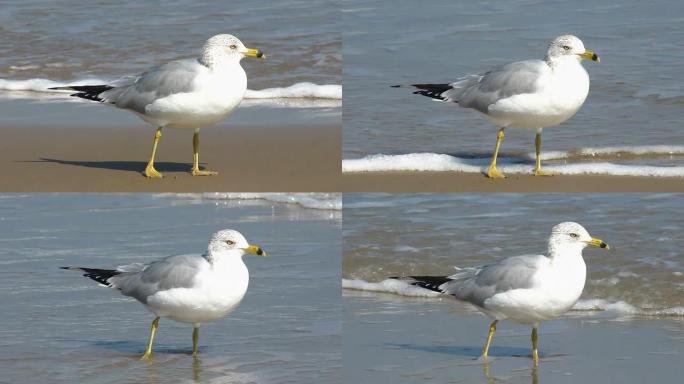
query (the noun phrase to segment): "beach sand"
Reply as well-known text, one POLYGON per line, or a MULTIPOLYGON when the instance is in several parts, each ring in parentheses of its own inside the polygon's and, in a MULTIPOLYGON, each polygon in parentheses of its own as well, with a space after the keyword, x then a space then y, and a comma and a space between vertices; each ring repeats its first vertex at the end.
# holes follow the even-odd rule
POLYGON ((491 319, 470 310, 464 305, 451 300, 414 299, 385 294, 376 294, 345 290, 343 301, 344 312, 343 371, 345 382, 440 383, 531 383, 543 382, 564 383, 587 383, 612 382, 619 383, 676 382, 683 372, 681 362, 684 351, 684 323, 680 318, 619 320, 606 313, 581 314, 575 313, 557 320, 542 323, 539 329, 540 366, 534 371, 530 355, 530 327, 504 321, 500 322, 490 350, 490 361, 486 364, 477 360, 491 319))
POLYGON ((550 177, 538 177, 531 175, 512 175, 504 179, 488 179, 483 174, 448 172, 370 172, 366 173, 346 173, 342 175, 343 192, 509 192, 684 192, 684 178, 674 177, 648 177, 593 175, 562 175, 550 177))
POLYGON ((319 124, 210 127, 202 130, 200 136, 200 162, 220 174, 212 177, 194 177, 189 173, 192 163, 192 130, 164 130, 157 154, 155 167, 165 175, 164 179, 148 180, 140 174, 145 167, 151 151, 154 129, 144 125, 136 126, 126 125, 110 127, 100 125, 71 127, 48 125, 7 125, 0 127, 0 192, 78 191, 85 192, 130 192, 283 191, 339 191, 340 171, 340 126, 333 123, 319 124))

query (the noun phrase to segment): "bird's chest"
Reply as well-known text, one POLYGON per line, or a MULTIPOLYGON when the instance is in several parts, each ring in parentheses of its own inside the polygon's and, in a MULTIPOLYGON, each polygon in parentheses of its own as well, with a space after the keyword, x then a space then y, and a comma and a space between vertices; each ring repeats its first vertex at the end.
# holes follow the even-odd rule
POLYGON ((231 265, 221 264, 215 265, 201 276, 199 280, 203 282, 200 287, 204 297, 206 304, 217 308, 224 307, 231 307, 241 300, 247 291, 249 280, 249 274, 246 266, 242 263, 231 263, 231 265))
POLYGON ((589 78, 587 73, 581 65, 575 64, 574 65, 566 64, 553 69, 554 74, 550 78, 547 94, 548 100, 552 107, 562 113, 576 112, 584 102, 588 94, 589 88, 589 78))
POLYGON ((586 266, 581 258, 568 258, 568 260, 555 260, 540 280, 541 292, 547 292, 549 307, 554 307, 563 312, 571 307, 578 300, 582 293, 585 284, 586 274, 586 266))

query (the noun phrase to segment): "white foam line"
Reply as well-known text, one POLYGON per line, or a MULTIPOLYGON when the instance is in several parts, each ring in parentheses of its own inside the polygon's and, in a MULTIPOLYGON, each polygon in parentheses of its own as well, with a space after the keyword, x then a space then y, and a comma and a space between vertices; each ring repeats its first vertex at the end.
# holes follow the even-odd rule
POLYGON ((302 83, 297 83, 287 87, 270 88, 259 90, 248 90, 245 94, 245 99, 263 99, 286 98, 309 98, 342 100, 342 86, 333 84, 320 85, 303 81, 302 83))
MULTIPOLYGON (((550 151, 542 153, 542 160, 559 160, 566 159, 570 157, 594 157, 611 155, 620 156, 620 155, 635 156, 653 155, 657 156, 674 155, 684 155, 684 146, 676 145, 647 145, 643 146, 637 146, 599 147, 590 147, 572 151, 550 151)), ((528 152, 527 157, 534 160, 536 154, 528 152)))
MULTIPOLYGON (((342 100, 342 85, 328 84, 320 85, 307 82, 300 82, 287 87, 270 88, 259 90, 247 90, 245 94, 245 99, 279 99, 294 98, 342 100)), ((86 85, 109 84, 115 83, 119 80, 106 80, 93 78, 63 82, 39 78, 34 79, 14 80, 0 79, 0 90, 45 93, 68 93, 74 91, 54 90, 48 88, 74 85, 86 85)))
MULTIPOLYGON (((393 155, 376 154, 357 159, 343 159, 342 164, 343 173, 410 171, 448 171, 470 173, 484 173, 489 163, 489 159, 485 158, 467 159, 444 154, 426 153, 411 153, 413 154, 393 155)), ((628 176, 684 177, 684 167, 669 167, 638 165, 625 165, 606 162, 598 163, 584 163, 560 165, 547 165, 545 169, 568 175, 590 174, 603 175, 628 176)), ((506 158, 499 158, 499 169, 505 173, 514 174, 528 174, 532 172, 533 166, 529 164, 515 164, 516 159, 506 158)))
POLYGON ((262 200, 279 203, 296 204, 306 208, 326 210, 334 210, 338 211, 342 210, 342 202, 341 195, 336 193, 204 193, 203 198, 215 200, 262 200))
MULTIPOLYGON (((680 317, 684 316, 684 307, 650 308, 640 308, 623 301, 611 301, 603 299, 588 299, 586 300, 579 300, 572 309, 572 311, 594 311, 611 312, 620 315, 631 315, 655 317, 680 317)), ((409 297, 416 297, 435 298, 445 296, 442 294, 419 287, 411 285, 403 281, 395 279, 388 279, 378 282, 368 282, 364 280, 356 279, 342 279, 342 287, 345 289, 394 294, 409 297)))
POLYGON ((375 292, 391 293, 403 296, 416 297, 437 297, 442 296, 440 293, 432 291, 426 289, 411 285, 403 281, 395 279, 387 279, 380 282, 374 283, 356 279, 342 279, 342 286, 344 289, 348 289, 375 292))

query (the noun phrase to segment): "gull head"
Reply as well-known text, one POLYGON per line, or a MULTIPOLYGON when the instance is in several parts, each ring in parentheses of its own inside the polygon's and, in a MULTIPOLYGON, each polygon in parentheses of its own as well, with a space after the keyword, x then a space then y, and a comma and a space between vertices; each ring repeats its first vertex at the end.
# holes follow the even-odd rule
POLYGON ((200 59, 202 63, 210 67, 219 64, 226 62, 238 62, 245 57, 266 58, 265 54, 258 49, 245 47, 243 43, 235 36, 227 34, 220 34, 212 37, 205 42, 200 59))
POLYGON ((577 37, 573 35, 562 35, 551 41, 547 53, 547 60, 551 61, 568 58, 573 58, 578 60, 589 59, 600 63, 600 57, 592 51, 585 49, 583 42, 577 37))
POLYGON ((572 252, 579 252, 587 246, 595 246, 601 248, 610 249, 609 245, 599 238, 592 237, 584 227, 577 223, 573 222, 563 222, 553 227, 548 241, 549 253, 553 255, 568 250, 572 252))
POLYGON ((226 254, 226 253, 235 254, 239 256, 246 254, 253 254, 261 256, 266 256, 266 252, 260 247, 256 245, 249 244, 243 235, 239 231, 228 229, 224 229, 213 234, 210 240, 208 248, 210 254, 215 254, 219 253, 226 254))

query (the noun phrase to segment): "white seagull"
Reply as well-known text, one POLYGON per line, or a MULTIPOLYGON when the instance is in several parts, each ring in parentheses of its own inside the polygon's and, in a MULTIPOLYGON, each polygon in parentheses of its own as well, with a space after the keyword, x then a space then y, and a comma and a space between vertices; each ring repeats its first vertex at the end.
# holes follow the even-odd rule
POLYGON ((588 74, 580 63, 582 59, 590 59, 600 63, 599 57, 594 52, 585 49, 583 42, 574 35, 564 35, 555 38, 550 44, 544 60, 529 60, 514 62, 495 68, 481 75, 471 75, 449 84, 413 84, 409 86, 420 89, 413 94, 418 94, 442 101, 456 103, 462 107, 473 109, 483 114, 492 122, 500 127, 490 165, 485 175, 492 178, 506 177, 496 166, 499 149, 504 137, 504 131, 506 127, 533 128, 537 131, 535 140, 536 156, 534 175, 542 176, 555 174, 541 169, 541 136, 543 128, 558 125, 572 117, 583 104, 588 94, 590 82, 588 74))
POLYGON ((510 257, 495 263, 479 267, 460 269, 458 273, 451 276, 414 276, 399 278, 410 284, 452 296, 457 299, 474 305, 482 312, 494 319, 489 328, 488 336, 482 351, 482 359, 487 357, 491 341, 496 329, 497 322, 504 319, 531 325, 532 356, 535 367, 538 363, 537 338, 537 326, 542 321, 557 318, 572 308, 581 295, 585 284, 586 268, 581 251, 588 245, 609 249, 608 245, 600 239, 591 237, 587 231, 580 224, 572 222, 564 222, 553 227, 548 242, 547 254, 510 257))
POLYGON ((199 128, 219 122, 227 116, 241 103, 247 88, 247 75, 239 63, 244 56, 265 58, 265 54, 257 49, 246 48, 237 37, 227 34, 219 34, 208 39, 204 45, 200 58, 172 61, 152 68, 138 76, 126 77, 111 84, 57 87, 49 89, 78 91, 73 96, 108 104, 134 112, 145 121, 157 127, 150 159, 143 174, 149 178, 161 178, 162 174, 154 168, 154 160, 158 143, 164 127, 188 129, 194 129, 193 142, 193 159, 192 176, 216 175, 217 172, 200 170, 198 149, 199 145, 199 128))
POLYGON ((157 316, 152 323, 147 349, 140 359, 148 359, 152 354, 152 345, 160 317, 166 317, 179 322, 193 324, 193 356, 198 354, 198 346, 199 328, 201 324, 213 321, 225 316, 234 310, 242 300, 248 288, 249 272, 242 259, 244 254, 254 254, 265 257, 267 253, 258 246, 248 244, 243 235, 237 231, 227 229, 217 232, 212 236, 206 253, 202 255, 181 255, 168 257, 148 264, 136 263, 118 267, 112 270, 77 267, 61 267, 65 269, 85 272, 83 275, 103 285, 120 290, 123 295, 133 297, 157 316))

